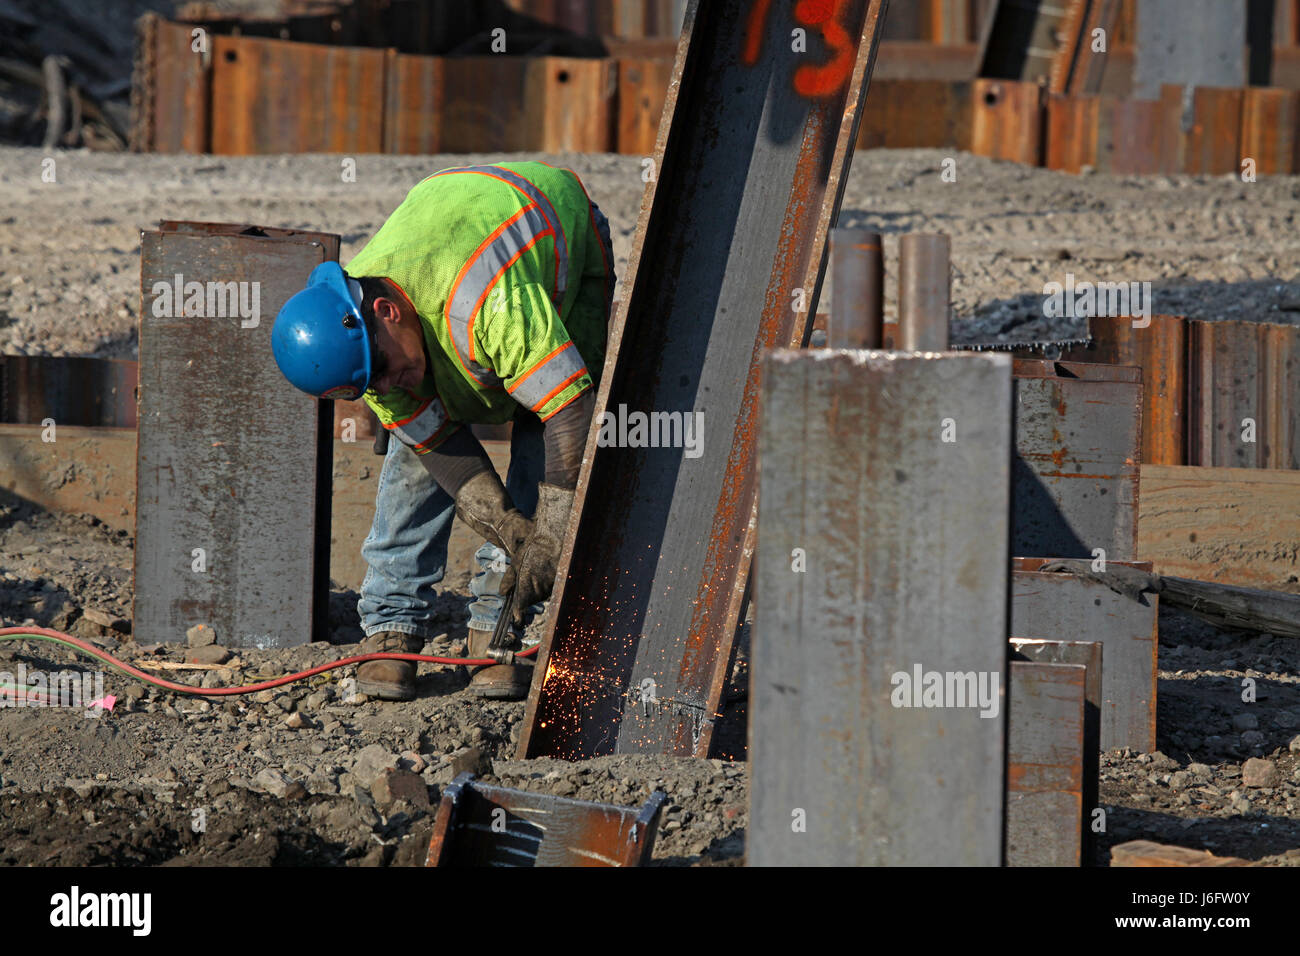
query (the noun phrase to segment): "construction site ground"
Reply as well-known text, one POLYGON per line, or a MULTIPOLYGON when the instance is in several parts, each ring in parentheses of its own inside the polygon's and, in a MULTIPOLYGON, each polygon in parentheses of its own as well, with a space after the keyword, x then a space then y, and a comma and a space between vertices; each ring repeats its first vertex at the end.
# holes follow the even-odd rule
MULTIPOLYGON (((636 806, 658 785, 670 795, 654 858, 665 865, 734 865, 743 860, 747 799, 745 763, 630 754, 576 763, 513 760, 524 704, 474 700, 457 670, 422 667, 417 701, 397 704, 348 698, 343 670, 250 698, 182 699, 108 672, 105 689, 119 698, 113 712, 90 720, 77 711, 27 708, 0 711, 0 864, 410 864, 422 862, 432 818, 417 791, 370 786, 384 768, 403 767, 423 779, 430 799, 462 769, 476 770, 490 782, 636 806)), ((1153 283, 1154 311, 1208 319, 1300 320, 1299 177, 1265 179, 1073 176, 956 154, 957 182, 943 182, 943 150, 859 152, 847 186, 840 225, 869 227, 886 234, 886 274, 894 277, 899 232, 936 231, 952 235, 955 341, 1028 341, 1082 336, 1085 321, 1042 316, 1042 284, 1066 278, 1153 283)), ((341 156, 184 157, 56 153, 54 183, 43 182, 41 151, 0 147, 0 352, 135 357, 139 297, 139 231, 164 218, 240 222, 339 232, 346 264, 415 182, 436 169, 502 157, 356 157, 354 182, 345 181, 341 156)), ((1105 753, 1101 767, 1102 855, 1116 842, 1146 838, 1274 864, 1300 864, 1300 643, 1270 636, 1222 630, 1164 610, 1160 616, 1158 753, 1105 753), (1254 678, 1258 701, 1242 712, 1243 679, 1254 678)), ((132 538, 87 516, 52 514, 0 492, 0 620, 67 630, 133 662, 182 661, 186 642, 141 648, 131 640, 132 538)), ((353 653, 360 637, 353 592, 336 588, 330 598, 331 641, 276 652, 234 647, 224 670, 159 672, 212 684, 250 683, 353 653)), ((643 186, 639 157, 572 155, 539 157, 575 169, 611 221, 620 275, 626 266, 643 186)), ((449 577, 427 653, 448 653, 464 643, 467 579, 449 577)), ((59 670, 74 659, 50 644, 0 644, 0 670, 59 670)), ((729 694, 743 715, 743 654, 729 694)))

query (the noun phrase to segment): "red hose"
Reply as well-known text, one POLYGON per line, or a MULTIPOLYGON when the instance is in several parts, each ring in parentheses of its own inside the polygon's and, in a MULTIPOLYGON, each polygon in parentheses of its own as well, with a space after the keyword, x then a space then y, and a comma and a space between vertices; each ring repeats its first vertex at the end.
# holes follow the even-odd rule
MULTIPOLYGON (((490 666, 500 662, 489 658, 475 659, 442 657, 414 654, 382 652, 353 656, 256 684, 221 688, 199 688, 157 677, 130 665, 101 650, 90 643, 56 630, 36 627, 2 627, 0 637, 26 635, 37 636, 76 647, 87 654, 147 683, 179 693, 197 696, 230 696, 252 693, 285 685, 337 668, 373 660, 397 660, 457 666, 490 666)), ((525 658, 538 653, 540 644, 516 654, 516 658, 525 658)))

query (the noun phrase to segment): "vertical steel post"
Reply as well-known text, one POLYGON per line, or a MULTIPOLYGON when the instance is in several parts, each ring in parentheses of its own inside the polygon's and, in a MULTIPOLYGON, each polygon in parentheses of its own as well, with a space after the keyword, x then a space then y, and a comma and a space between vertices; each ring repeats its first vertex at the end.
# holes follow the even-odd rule
POLYGON ((884 272, 881 235, 866 229, 836 228, 831 232, 831 255, 832 309, 828 330, 828 346, 832 348, 877 349, 882 345, 883 299, 884 272))
POLYGON ((1082 861, 1082 834, 1085 818, 1084 806, 1087 667, 1076 664, 1038 663, 1012 660, 1008 690, 1007 864, 1011 866, 1079 866, 1082 861))
POLYGON ((996 353, 927 356, 880 352, 782 350, 768 353, 763 368, 755 631, 750 703, 751 817, 747 858, 751 865, 998 865, 1002 862, 1005 717, 1000 705, 1006 670, 1011 422, 1010 360, 996 353))
POLYGON ((900 236, 899 295, 899 349, 906 351, 943 351, 949 347, 950 280, 950 240, 947 235, 911 233, 900 236))

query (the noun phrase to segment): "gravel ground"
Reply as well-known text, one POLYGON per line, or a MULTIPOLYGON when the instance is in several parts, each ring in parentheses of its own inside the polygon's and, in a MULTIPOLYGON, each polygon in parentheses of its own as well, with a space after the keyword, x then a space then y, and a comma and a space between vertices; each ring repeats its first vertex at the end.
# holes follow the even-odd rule
MULTIPOLYGON (((659 785, 670 795, 655 862, 670 865, 736 864, 743 854, 747 799, 744 763, 626 755, 576 763, 511 760, 524 705, 473 700, 456 670, 423 667, 418 700, 397 705, 356 699, 339 670, 276 692, 212 703, 172 697, 110 674, 105 688, 120 698, 115 711, 93 720, 62 710, 15 709, 0 715, 0 863, 419 863, 427 842, 430 800, 461 769, 477 769, 488 781, 635 806, 659 785)), ((847 187, 842 222, 883 231, 890 277, 901 231, 942 231, 952 235, 957 342, 1027 341, 1080 335, 1080 322, 1044 319, 1039 304, 1043 283, 1066 278, 1153 282, 1156 312, 1287 322, 1300 317, 1300 241, 1294 228, 1300 179, 1074 177, 959 155, 957 184, 940 181, 941 150, 860 153, 847 187)), ((56 183, 42 183, 40 151, 0 147, 0 352, 132 357, 139 295, 138 231, 163 218, 234 221, 339 232, 347 262, 416 180, 438 168, 501 157, 357 157, 357 183, 341 182, 339 157, 174 157, 71 153, 55 155, 56 183)), ((1300 646, 1280 639, 1223 631, 1162 611, 1157 754, 1110 753, 1102 761, 1102 802, 1109 816, 1101 848, 1140 836, 1273 863, 1300 863, 1300 646), (1257 681, 1258 701, 1240 701, 1245 676, 1257 681)), ((130 638, 133 541, 85 516, 51 515, 0 494, 0 620, 67 629, 137 663, 183 660, 182 646, 139 647, 130 638)), ((350 653, 358 637, 354 593, 336 590, 331 601, 332 642, 275 652, 240 650, 222 666, 188 675, 212 686, 274 676, 350 653)), ((620 276, 625 268, 642 188, 638 157, 581 155, 544 158, 576 169, 611 220, 620 276)), ((464 640, 464 580, 450 582, 437 621, 446 633, 425 652, 453 652, 464 640)), ((49 644, 0 645, 0 669, 59 669, 73 658, 49 644)), ((730 693, 743 728, 744 658, 730 693)))

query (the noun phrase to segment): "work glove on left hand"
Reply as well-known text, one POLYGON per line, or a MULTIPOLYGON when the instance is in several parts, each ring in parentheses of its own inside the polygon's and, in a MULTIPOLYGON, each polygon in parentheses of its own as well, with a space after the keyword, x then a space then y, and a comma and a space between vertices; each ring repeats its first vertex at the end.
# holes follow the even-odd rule
POLYGON ((553 587, 564 534, 573 505, 574 491, 542 482, 539 486, 538 502, 531 531, 503 578, 501 591, 506 592, 515 587, 513 622, 522 627, 524 611, 529 607, 549 598, 553 587))

